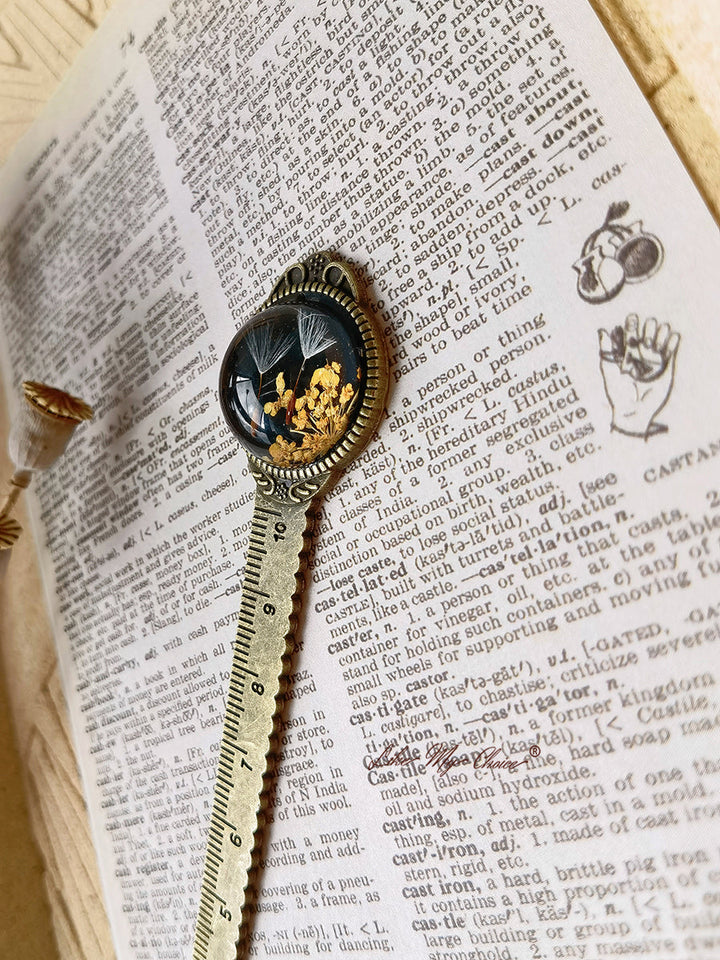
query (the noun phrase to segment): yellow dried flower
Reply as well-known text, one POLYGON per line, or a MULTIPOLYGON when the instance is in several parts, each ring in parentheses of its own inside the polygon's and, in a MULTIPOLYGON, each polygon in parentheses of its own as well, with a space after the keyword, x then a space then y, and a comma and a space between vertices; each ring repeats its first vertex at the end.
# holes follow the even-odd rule
POLYGON ((339 376, 330 368, 328 366, 321 368, 319 382, 326 389, 331 389, 339 383, 339 376))
POLYGON ((287 417, 293 431, 303 437, 300 445, 280 437, 269 447, 269 454, 277 465, 287 467, 311 462, 327 453, 342 438, 348 427, 350 410, 357 397, 352 384, 348 383, 341 387, 341 365, 335 361, 314 369, 304 395, 296 397, 293 390, 285 388, 284 374, 280 373, 276 379, 278 398, 274 403, 266 403, 264 407, 266 413, 275 416, 282 409, 288 411, 287 417))

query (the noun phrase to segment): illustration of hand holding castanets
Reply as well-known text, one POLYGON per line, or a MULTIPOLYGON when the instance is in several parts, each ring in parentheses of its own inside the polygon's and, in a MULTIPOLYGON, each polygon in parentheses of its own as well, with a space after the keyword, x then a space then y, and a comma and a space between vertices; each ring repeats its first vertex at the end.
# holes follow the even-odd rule
POLYGON ((612 429, 627 435, 647 439, 652 436, 667 431, 667 426, 656 423, 656 418, 670 397, 674 381, 677 352, 681 337, 665 323, 658 324, 655 318, 648 318, 641 325, 637 314, 629 314, 623 327, 618 326, 610 333, 603 329, 599 330, 600 364, 606 393, 612 409, 612 429))

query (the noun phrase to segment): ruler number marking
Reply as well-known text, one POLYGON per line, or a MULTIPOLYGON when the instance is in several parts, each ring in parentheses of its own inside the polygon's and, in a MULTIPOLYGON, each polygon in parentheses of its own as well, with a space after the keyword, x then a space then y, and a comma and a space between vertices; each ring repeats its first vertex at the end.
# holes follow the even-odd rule
POLYGON ((248 708, 254 717, 256 710, 265 710, 270 700, 264 696, 272 684, 272 678, 264 676, 265 664, 260 668, 253 655, 259 636, 267 629, 276 630, 275 621, 285 620, 285 609, 264 581, 267 574, 268 556, 277 544, 285 543, 294 529, 279 510, 256 509, 249 536, 230 673, 230 686, 225 699, 225 723, 216 773, 212 820, 208 833, 201 903, 197 919, 195 960, 207 960, 216 937, 225 944, 228 932, 237 923, 238 909, 233 899, 224 900, 222 894, 227 897, 227 867, 242 850, 251 850, 255 837, 245 836, 244 829, 239 829, 234 814, 234 796, 246 774, 254 774, 254 766, 264 767, 264 757, 256 757, 245 737, 245 702, 251 693, 263 700, 248 708), (220 926, 220 918, 228 922, 220 926))

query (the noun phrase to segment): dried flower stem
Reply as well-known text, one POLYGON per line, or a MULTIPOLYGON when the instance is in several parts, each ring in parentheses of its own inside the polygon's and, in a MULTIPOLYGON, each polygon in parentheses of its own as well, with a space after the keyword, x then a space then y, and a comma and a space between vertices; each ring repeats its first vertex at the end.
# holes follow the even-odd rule
POLYGON ((21 490, 26 488, 29 485, 32 475, 30 471, 19 470, 14 473, 9 482, 11 487, 0 509, 0 519, 7 517, 10 513, 20 495, 21 490))

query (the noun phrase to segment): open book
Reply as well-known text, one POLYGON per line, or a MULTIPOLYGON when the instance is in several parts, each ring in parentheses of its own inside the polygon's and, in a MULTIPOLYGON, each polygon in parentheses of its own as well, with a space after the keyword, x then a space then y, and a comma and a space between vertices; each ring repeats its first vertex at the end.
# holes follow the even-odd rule
POLYGON ((287 266, 317 249, 334 250, 363 272, 391 354, 391 393, 378 434, 324 500, 286 708, 250 955, 480 959, 717 956, 718 774, 715 650, 720 612, 720 448, 717 229, 589 7, 577 0, 535 2, 182 3, 123 4, 113 12, 57 98, 0 175, 0 290, 4 375, 13 397, 23 379, 46 380, 81 396, 98 411, 59 464, 35 484, 35 512, 66 695, 117 956, 122 960, 188 957, 195 917, 254 486, 217 404, 218 364, 227 343, 287 266))

